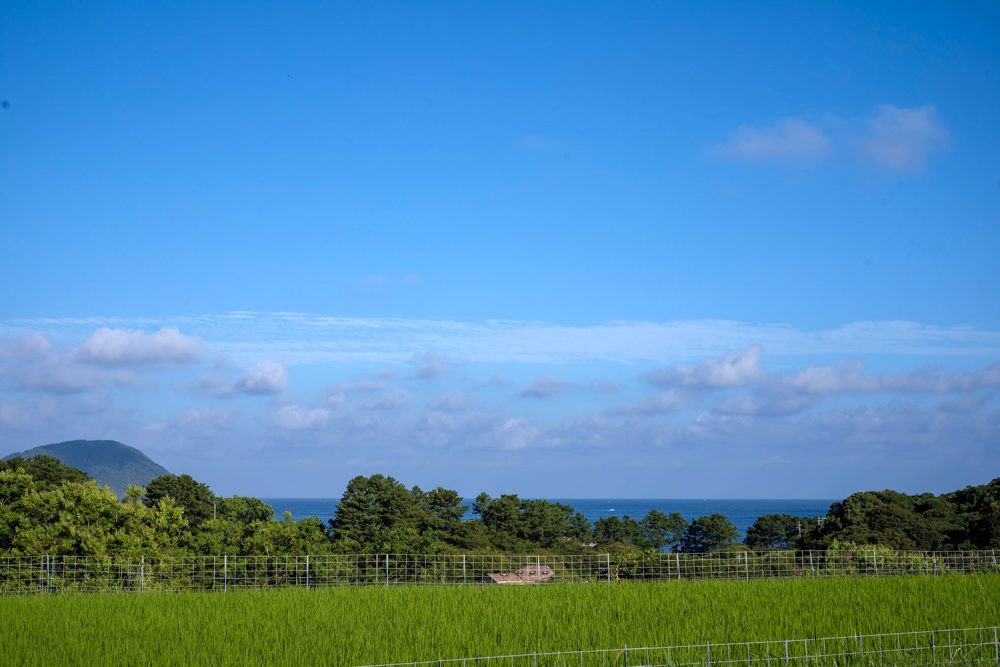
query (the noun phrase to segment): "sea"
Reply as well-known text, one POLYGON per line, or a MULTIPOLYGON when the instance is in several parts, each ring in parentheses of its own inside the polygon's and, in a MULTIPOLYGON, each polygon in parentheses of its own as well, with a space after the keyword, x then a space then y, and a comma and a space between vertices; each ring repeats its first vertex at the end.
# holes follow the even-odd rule
MULTIPOLYGON (((828 499, 609 499, 605 498, 583 499, 550 498, 549 500, 569 505, 582 514, 592 523, 601 517, 626 516, 639 520, 651 509, 656 509, 666 514, 677 511, 688 521, 701 516, 716 513, 726 515, 743 536, 747 529, 761 515, 776 513, 789 514, 807 519, 824 516, 834 500, 828 499)), ((262 498, 274 509, 276 518, 280 519, 285 511, 291 512, 292 518, 296 520, 308 517, 318 517, 325 522, 333 517, 339 498, 262 498)), ((466 518, 474 518, 470 508, 466 514, 466 518)), ((471 506, 472 499, 466 499, 465 503, 471 506)))

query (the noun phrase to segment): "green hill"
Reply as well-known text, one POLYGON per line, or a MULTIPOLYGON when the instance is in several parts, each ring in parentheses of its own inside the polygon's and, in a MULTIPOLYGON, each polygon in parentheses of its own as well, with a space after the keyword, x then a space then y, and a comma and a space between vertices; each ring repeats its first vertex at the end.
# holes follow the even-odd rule
POLYGON ((25 451, 11 454, 5 458, 19 457, 30 458, 44 453, 58 459, 64 464, 81 469, 98 482, 109 486, 122 496, 129 484, 143 486, 156 477, 170 473, 166 469, 153 461, 139 450, 116 441, 100 440, 76 440, 36 447, 25 451))

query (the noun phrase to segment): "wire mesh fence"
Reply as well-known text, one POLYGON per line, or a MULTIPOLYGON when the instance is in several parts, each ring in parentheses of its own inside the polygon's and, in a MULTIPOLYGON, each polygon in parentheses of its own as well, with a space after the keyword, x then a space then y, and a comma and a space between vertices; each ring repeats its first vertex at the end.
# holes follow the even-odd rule
POLYGON ((899 552, 882 549, 856 549, 831 551, 794 551, 648 554, 616 557, 608 554, 562 555, 364 554, 335 554, 292 556, 206 556, 124 559, 52 555, 0 557, 0 595, 72 591, 91 592, 128 592, 196 590, 219 591, 248 588, 425 585, 536 585, 554 583, 581 583, 604 584, 627 580, 644 581, 860 576, 935 575, 999 572, 996 551, 899 552))
POLYGON ((636 558, 620 558, 614 573, 621 579, 657 580, 676 579, 747 579, 840 576, 878 576, 921 575, 999 571, 996 550, 924 552, 910 551, 895 551, 883 548, 863 548, 820 550, 781 550, 754 552, 731 552, 688 554, 678 553, 644 554, 636 558))
POLYGON ((380 664, 366 667, 665 667, 724 665, 770 666, 805 665, 812 667, 835 667, 883 665, 909 665, 1000 664, 1000 645, 997 626, 987 627, 918 631, 913 632, 734 643, 710 643, 686 645, 538 653, 380 664))

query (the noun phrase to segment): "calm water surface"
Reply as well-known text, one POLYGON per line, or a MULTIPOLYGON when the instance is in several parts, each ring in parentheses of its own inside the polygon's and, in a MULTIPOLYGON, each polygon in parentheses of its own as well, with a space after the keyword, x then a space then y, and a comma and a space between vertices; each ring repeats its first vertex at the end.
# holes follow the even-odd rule
MULTIPOLYGON (((617 499, 595 498, 591 499, 548 499, 567 504, 586 516, 592 523, 603 517, 627 515, 639 520, 652 508, 665 513, 678 512, 689 521, 700 516, 716 513, 725 514, 742 535, 758 516, 765 514, 782 513, 805 517, 824 516, 834 500, 826 499, 756 499, 752 500, 728 499, 617 499)), ((280 519, 283 511, 289 511, 296 520, 308 517, 317 517, 327 522, 334 514, 339 498, 263 498, 274 508, 276 517, 280 519)), ((469 510, 465 518, 473 518, 473 514, 469 510)), ((471 504, 472 499, 465 499, 466 504, 471 504)))

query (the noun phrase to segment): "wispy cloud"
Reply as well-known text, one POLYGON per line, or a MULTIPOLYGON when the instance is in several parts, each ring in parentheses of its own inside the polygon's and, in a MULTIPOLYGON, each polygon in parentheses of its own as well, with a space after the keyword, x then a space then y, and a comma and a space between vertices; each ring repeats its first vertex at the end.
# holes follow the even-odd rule
POLYGON ((273 418, 274 425, 281 429, 293 431, 306 430, 321 428, 327 425, 334 414, 331 410, 319 407, 309 408, 304 408, 298 405, 289 405, 281 408, 274 413, 273 418))
POLYGON ((681 386, 696 388, 710 388, 743 386, 757 382, 764 378, 765 374, 760 365, 763 349, 760 345, 753 345, 743 350, 725 355, 720 359, 713 359, 694 366, 688 366, 679 364, 671 368, 653 371, 647 376, 650 382, 660 387, 681 386))
POLYGON ((253 394, 273 394, 282 392, 287 388, 288 382, 287 372, 284 363, 273 361, 264 361, 253 365, 244 372, 234 385, 234 391, 238 393, 253 394))
POLYGON ((861 156, 889 170, 910 170, 923 168, 930 152, 948 146, 950 134, 940 121, 933 106, 902 108, 889 104, 882 104, 877 107, 875 115, 867 121, 867 134, 860 142, 861 156))
POLYGON ((609 414, 620 415, 626 415, 646 417, 669 414, 676 412, 681 404, 678 394, 672 391, 660 393, 648 398, 617 406, 609 410, 609 414))
POLYGON ((414 367, 410 377, 423 380, 437 379, 441 377, 446 373, 447 363, 443 356, 431 352, 425 352, 414 355, 413 362, 414 367))
POLYGON ((137 386, 142 384, 140 377, 131 370, 96 366, 80 362, 70 349, 56 347, 41 333, 33 332, 13 340, 0 342, 0 389, 5 385, 20 390, 57 394, 75 393, 90 389, 111 386, 137 386))
POLYGON ((543 399, 553 397, 566 392, 570 388, 570 384, 566 380, 556 377, 543 377, 535 380, 521 390, 518 394, 521 398, 543 399))
POLYGON ((829 329, 803 329, 780 323, 758 323, 722 320, 693 320, 664 322, 617 321, 575 326, 533 321, 469 321, 381 318, 338 318, 302 313, 242 313, 138 320, 127 318, 0 320, 0 337, 13 338, 42 329, 50 340, 72 345, 90 335, 96 326, 127 328, 174 327, 203 340, 205 348, 248 365, 263 359, 283 359, 287 364, 319 363, 412 364, 415 376, 432 377, 446 368, 444 356, 456 363, 510 363, 563 364, 587 362, 630 363, 676 363, 716 357, 759 344, 772 356, 842 355, 857 356, 873 354, 1000 357, 1000 331, 961 326, 947 327, 904 321, 861 321, 829 329))
POLYGON ((922 395, 929 396, 956 395, 1000 390, 1000 364, 993 364, 979 371, 949 372, 931 368, 924 368, 902 373, 864 373, 864 362, 854 359, 831 365, 812 366, 793 373, 775 374, 761 373, 751 382, 746 384, 752 388, 751 393, 725 399, 712 408, 715 413, 770 417, 784 416, 804 411, 817 405, 827 398, 840 395, 860 396, 874 394, 922 395))
POLYGON ((935 107, 928 105, 909 108, 880 103, 871 115, 842 118, 828 116, 822 127, 797 118, 786 118, 769 125, 741 126, 723 143, 711 147, 710 153, 719 157, 749 162, 773 162, 792 165, 818 161, 835 153, 854 154, 861 161, 873 163, 885 169, 896 171, 914 171, 923 167, 931 153, 947 147, 950 140, 949 131, 938 117, 935 107))
POLYGON ((714 147, 712 152, 718 156, 746 161, 762 161, 799 162, 821 158, 827 155, 831 149, 831 141, 819 127, 797 118, 786 118, 766 126, 742 126, 736 129, 726 142, 714 147))

